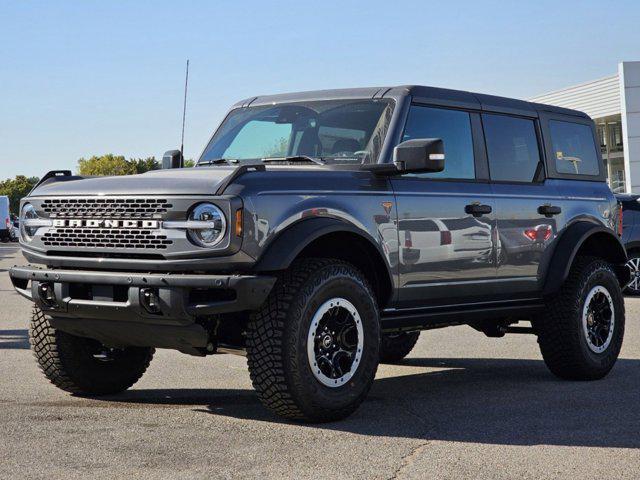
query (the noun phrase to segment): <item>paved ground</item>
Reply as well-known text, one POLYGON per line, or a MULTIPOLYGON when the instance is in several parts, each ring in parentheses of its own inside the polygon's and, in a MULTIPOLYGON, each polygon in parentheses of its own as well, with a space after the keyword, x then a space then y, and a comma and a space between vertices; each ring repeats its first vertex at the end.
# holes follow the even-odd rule
POLYGON ((54 388, 41 376, 28 349, 27 329, 30 304, 13 292, 5 272, 9 266, 22 261, 12 245, 0 244, 0 478, 107 478, 121 477, 140 478, 383 478, 491 479, 539 478, 639 478, 640 463, 640 299, 627 299, 627 333, 621 359, 606 380, 590 383, 561 382, 550 375, 541 360, 534 337, 513 335, 503 339, 489 339, 465 326, 424 333, 414 353, 400 366, 382 366, 366 403, 348 420, 318 427, 283 422, 266 411, 253 395, 243 357, 224 355, 202 359, 160 350, 144 378, 130 392, 102 400, 77 399, 54 388))

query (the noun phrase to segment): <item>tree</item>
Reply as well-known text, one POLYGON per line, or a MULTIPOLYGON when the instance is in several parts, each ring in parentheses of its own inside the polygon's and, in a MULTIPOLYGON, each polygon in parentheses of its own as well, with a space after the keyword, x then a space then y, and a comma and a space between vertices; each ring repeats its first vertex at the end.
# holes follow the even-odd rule
POLYGON ((265 156, 268 157, 284 157, 287 155, 288 145, 289 141, 288 138, 282 137, 274 143, 272 147, 268 150, 265 156))
POLYGON ((27 177, 23 175, 18 175, 14 179, 10 179, 0 182, 0 195, 5 195, 9 197, 10 205, 10 211, 18 216, 19 213, 19 204, 21 199, 27 195, 39 180, 37 177, 27 177))
POLYGON ((184 162, 184 167, 186 168, 190 168, 195 166, 195 161, 192 159, 185 159, 184 162))
POLYGON ((112 154, 108 154, 100 156, 93 156, 88 159, 82 158, 78 160, 78 174, 84 176, 97 175, 101 176, 110 175, 127 175, 136 173, 136 167, 135 162, 127 161, 124 156, 116 156, 112 154))
MULTIPOLYGON (((161 164, 154 156, 145 158, 127 159, 123 156, 116 156, 112 154, 106 154, 99 156, 93 156, 88 159, 82 158, 78 160, 78 164, 77 171, 79 175, 87 176, 91 175, 106 176, 137 174, 144 173, 151 170, 157 170, 161 168, 161 164)), ((193 167, 195 163, 191 158, 184 161, 184 167, 193 167)))
POLYGON ((151 170, 156 170, 161 168, 160 163, 153 157, 149 157, 144 159, 130 159, 129 162, 133 165, 135 169, 135 173, 144 173, 151 170))

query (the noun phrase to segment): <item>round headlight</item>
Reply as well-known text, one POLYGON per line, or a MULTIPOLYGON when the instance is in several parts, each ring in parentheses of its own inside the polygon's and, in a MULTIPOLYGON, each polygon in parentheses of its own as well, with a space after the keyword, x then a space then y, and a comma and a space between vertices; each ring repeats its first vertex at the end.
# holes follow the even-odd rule
POLYGON ((192 211, 189 217, 189 221, 203 222, 195 228, 188 229, 189 235, 193 242, 202 247, 212 247, 218 244, 223 238, 226 232, 226 220, 222 211, 216 206, 210 203, 203 203, 196 206, 192 211))
POLYGON ((32 204, 26 203, 22 209, 20 223, 20 230, 23 240, 27 241, 31 241, 33 236, 37 232, 38 228, 37 226, 27 226, 25 220, 39 219, 35 208, 32 204))

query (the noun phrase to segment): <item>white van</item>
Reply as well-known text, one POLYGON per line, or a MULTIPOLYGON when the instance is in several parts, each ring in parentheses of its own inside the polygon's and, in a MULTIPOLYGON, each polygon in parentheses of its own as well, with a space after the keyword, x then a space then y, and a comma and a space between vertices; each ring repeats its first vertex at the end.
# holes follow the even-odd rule
POLYGON ((0 196, 0 241, 7 241, 13 238, 13 226, 10 215, 9 206, 9 198, 6 196, 0 196))

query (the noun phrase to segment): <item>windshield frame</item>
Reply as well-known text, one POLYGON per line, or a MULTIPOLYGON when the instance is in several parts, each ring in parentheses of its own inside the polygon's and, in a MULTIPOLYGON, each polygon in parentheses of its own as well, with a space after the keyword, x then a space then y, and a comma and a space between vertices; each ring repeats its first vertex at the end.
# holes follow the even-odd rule
MULTIPOLYGON (((391 112, 380 148, 377 153, 377 158, 373 159, 369 155, 363 158, 367 161, 357 162, 327 162, 323 167, 352 165, 358 167, 364 164, 381 163, 388 163, 392 161, 391 153, 397 139, 397 126, 401 121, 405 109, 402 108, 410 97, 405 95, 399 96, 394 95, 377 97, 373 96, 322 96, 318 95, 308 98, 304 97, 296 98, 299 94, 292 94, 290 99, 286 95, 278 95, 278 101, 267 101, 271 97, 266 97, 264 101, 257 101, 259 97, 239 102, 230 109, 208 139, 200 153, 195 166, 217 166, 221 164, 210 164, 203 158, 209 147, 220 130, 234 113, 240 110, 258 107, 286 105, 293 105, 303 103, 330 101, 358 102, 381 101, 389 105, 391 112)), ((255 159, 240 159, 236 165, 263 164, 260 157, 255 159)), ((375 133, 375 129, 368 139, 367 145, 375 133)), ((327 156, 322 159, 333 159, 333 156, 327 156)), ((309 165, 319 166, 310 162, 309 165)), ((227 165, 223 161, 222 165, 227 165)))

